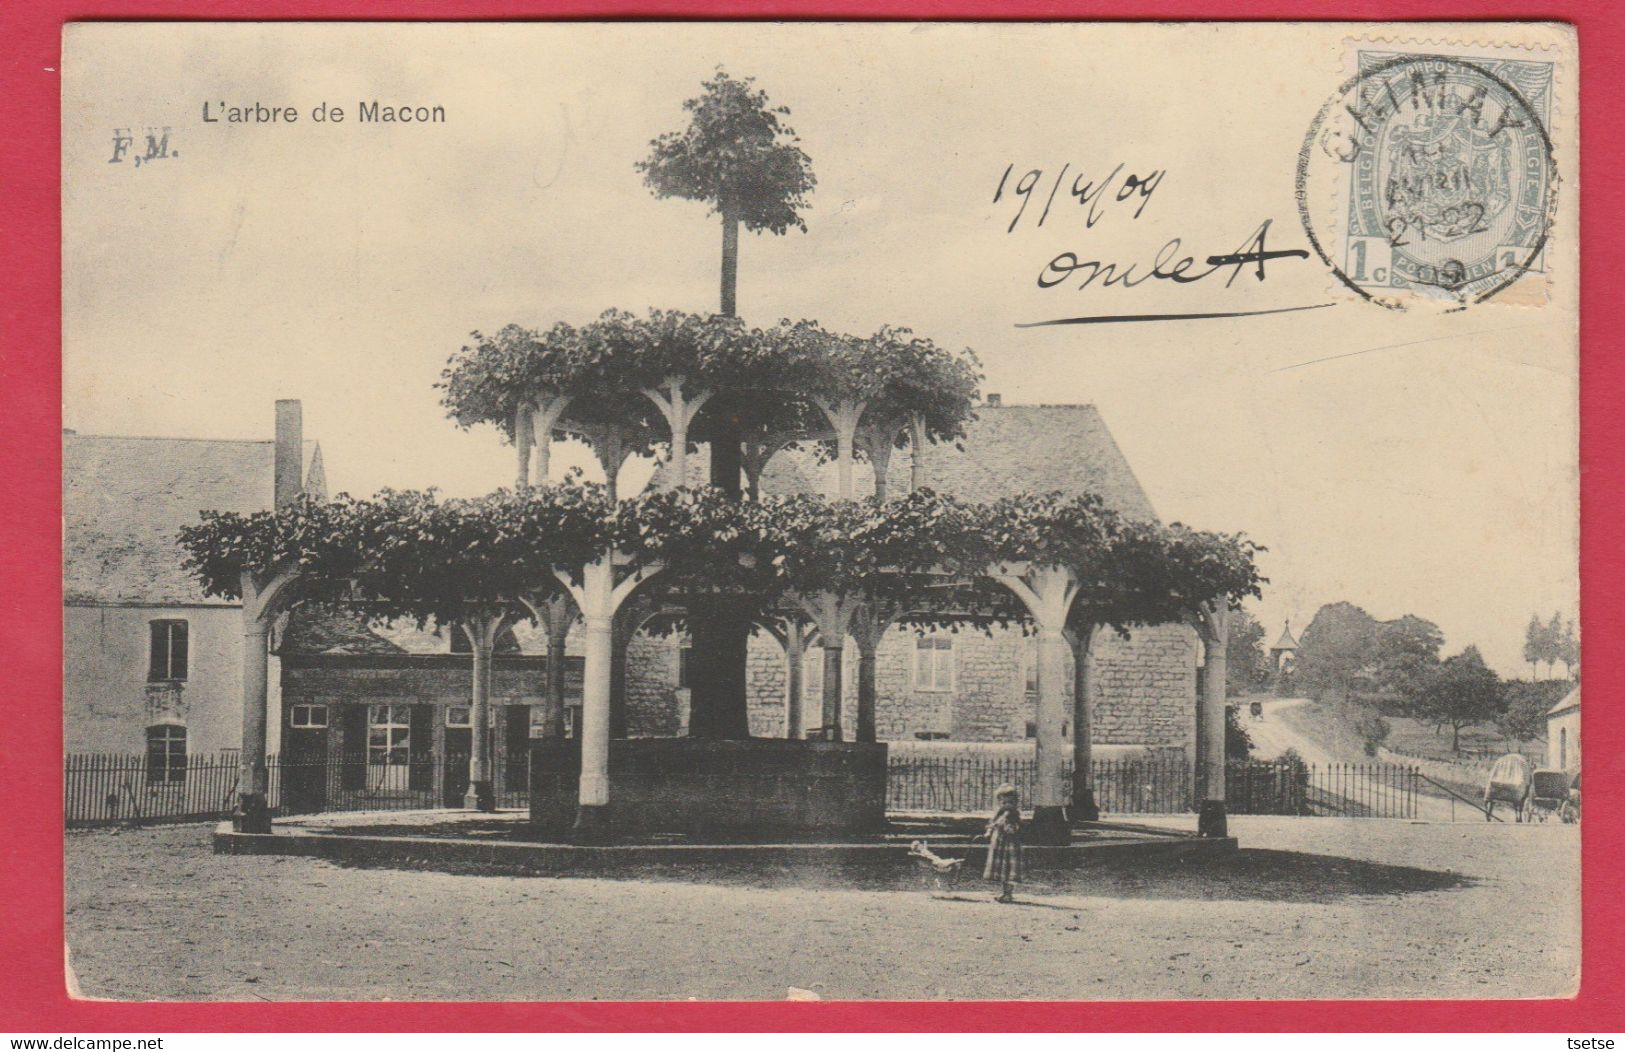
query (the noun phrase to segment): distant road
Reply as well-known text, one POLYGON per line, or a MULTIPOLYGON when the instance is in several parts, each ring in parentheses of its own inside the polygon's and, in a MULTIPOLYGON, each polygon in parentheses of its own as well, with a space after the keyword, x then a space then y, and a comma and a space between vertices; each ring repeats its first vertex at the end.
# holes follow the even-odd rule
MULTIPOLYGON (((1269 760, 1278 758, 1289 749, 1295 750, 1306 763, 1320 767, 1342 764, 1373 763, 1367 756, 1347 757, 1333 754, 1318 740, 1279 718, 1281 712, 1309 704, 1310 698, 1262 699, 1263 718, 1255 720, 1247 716, 1251 698, 1242 701, 1240 721, 1254 745, 1254 754, 1258 759, 1269 760)), ((1462 802, 1453 802, 1424 782, 1415 799, 1417 820, 1440 822, 1471 820, 1483 821, 1481 814, 1462 802)), ((1357 774, 1341 783, 1350 796, 1358 797, 1363 787, 1357 774)))

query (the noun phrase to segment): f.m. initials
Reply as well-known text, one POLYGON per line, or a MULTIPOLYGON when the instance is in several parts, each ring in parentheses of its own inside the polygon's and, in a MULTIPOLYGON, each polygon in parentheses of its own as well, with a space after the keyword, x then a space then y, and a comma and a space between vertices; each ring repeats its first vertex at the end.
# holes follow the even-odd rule
POLYGON ((167 126, 160 128, 147 128, 144 132, 144 150, 132 150, 137 141, 129 128, 115 128, 113 135, 113 151, 108 163, 120 164, 129 158, 136 168, 147 162, 178 157, 178 150, 171 150, 169 145, 171 128, 167 126))

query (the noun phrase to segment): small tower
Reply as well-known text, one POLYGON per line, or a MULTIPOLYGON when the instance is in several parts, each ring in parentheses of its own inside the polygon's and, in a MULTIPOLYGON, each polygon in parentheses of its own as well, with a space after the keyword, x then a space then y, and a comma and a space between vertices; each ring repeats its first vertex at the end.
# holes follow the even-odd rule
POLYGON ((1292 672, 1299 645, 1290 630, 1290 620, 1288 619, 1279 640, 1271 647, 1269 653, 1272 668, 1277 674, 1292 672))

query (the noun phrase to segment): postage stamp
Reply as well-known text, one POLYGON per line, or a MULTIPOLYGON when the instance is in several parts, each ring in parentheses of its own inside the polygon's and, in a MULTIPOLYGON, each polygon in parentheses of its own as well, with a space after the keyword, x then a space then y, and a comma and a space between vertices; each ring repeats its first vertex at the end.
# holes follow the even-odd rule
POLYGON ((1299 160, 1299 212, 1313 244, 1342 284, 1364 298, 1397 309, 1425 300, 1457 308, 1480 302, 1519 286, 1509 302, 1542 303, 1546 286, 1545 256, 1559 182, 1551 136, 1553 63, 1538 58, 1448 54, 1362 47, 1354 55, 1355 71, 1316 117, 1299 160))

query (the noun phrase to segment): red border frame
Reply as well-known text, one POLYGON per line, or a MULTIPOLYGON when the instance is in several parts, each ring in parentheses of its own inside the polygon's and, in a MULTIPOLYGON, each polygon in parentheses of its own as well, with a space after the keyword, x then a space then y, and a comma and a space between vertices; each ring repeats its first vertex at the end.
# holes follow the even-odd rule
MULTIPOLYGON (((1582 179, 1567 179, 1582 195, 1581 423, 1583 624, 1591 698, 1585 734, 1589 760, 1583 850, 1584 971, 1581 994, 1572 1000, 1423 1002, 739 1003, 592 1004, 446 1003, 133 1004, 70 1000, 63 989, 63 911, 60 791, 61 728, 55 704, 31 704, 30 737, 7 742, 0 768, 0 805, 6 818, 0 849, 10 902, 0 934, 5 984, 0 1026, 22 1032, 353 1031, 648 1030, 1233 1030, 1625 1031, 1621 949, 1625 944, 1625 903, 1612 886, 1609 848, 1623 833, 1620 754, 1625 735, 1613 717, 1622 681, 1619 627, 1625 603, 1625 553, 1612 542, 1625 501, 1616 464, 1625 451, 1625 422, 1616 411, 1625 378, 1614 337, 1625 325, 1618 287, 1625 277, 1619 233, 1625 164, 1625 9, 1606 0, 1344 0, 1334 13, 1341 20, 1555 20, 1578 26, 1581 52, 1582 179)), ((0 608, 8 705, 61 697, 59 81, 61 27, 67 21, 122 19, 457 19, 616 18, 1073 19, 1323 19, 1331 12, 1313 0, 774 0, 760 5, 741 0, 253 0, 11 0, 0 9, 0 88, 5 170, 0 206, 0 271, 8 288, 0 318, 0 420, 5 420, 4 469, 13 497, 0 511, 0 608)))

